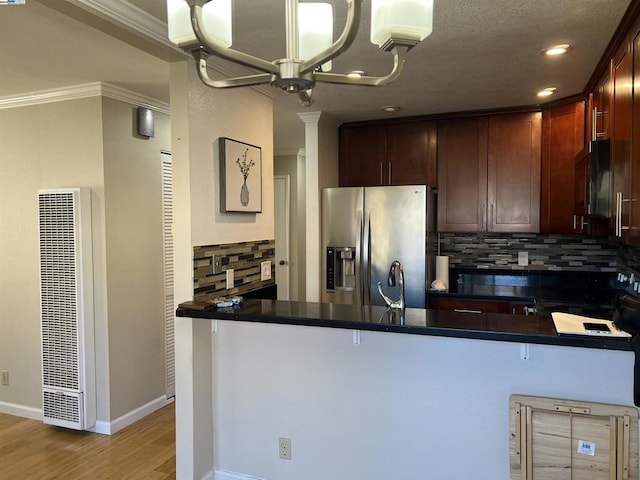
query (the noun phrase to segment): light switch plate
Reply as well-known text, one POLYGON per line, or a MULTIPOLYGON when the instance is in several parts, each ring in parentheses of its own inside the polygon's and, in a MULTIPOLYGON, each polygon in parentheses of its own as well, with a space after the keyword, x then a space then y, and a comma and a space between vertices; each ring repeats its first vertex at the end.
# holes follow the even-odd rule
POLYGON ((230 289, 234 287, 234 271, 233 269, 229 269, 227 270, 226 271, 226 289, 230 289))
POLYGON ((220 255, 212 255, 211 259, 212 267, 212 273, 214 274, 218 274, 222 272, 223 271, 222 266, 222 260, 220 255))
POLYGON ((263 261, 265 262, 261 262, 261 281, 263 281, 271 279, 271 261, 263 261))
POLYGON ((518 252, 518 265, 521 266, 526 266, 529 264, 528 253, 527 251, 522 251, 518 252))

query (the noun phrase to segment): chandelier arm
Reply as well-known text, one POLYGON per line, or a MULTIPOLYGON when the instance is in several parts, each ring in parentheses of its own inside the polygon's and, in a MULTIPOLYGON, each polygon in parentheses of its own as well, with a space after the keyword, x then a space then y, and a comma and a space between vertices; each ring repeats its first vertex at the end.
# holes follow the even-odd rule
POLYGON ((307 89, 305 90, 301 90, 297 92, 300 102, 303 106, 310 106, 313 102, 312 97, 311 99, 313 90, 311 89, 307 89))
POLYGON ((198 76, 205 85, 214 88, 229 88, 249 86, 270 83, 272 79, 272 75, 269 73, 264 73, 218 80, 214 80, 209 76, 207 66, 207 55, 199 50, 193 52, 197 65, 198 76))
POLYGON ((259 58, 224 46, 217 41, 199 26, 204 24, 202 11, 203 5, 197 0, 192 3, 190 1, 191 20, 193 29, 196 36, 206 51, 224 59, 271 74, 277 74, 279 70, 277 66, 273 63, 259 58))
POLYGON ((344 74, 334 74, 330 73, 316 72, 314 76, 316 82, 332 83, 337 84, 346 84, 360 86, 371 86, 375 87, 388 85, 397 79, 401 74, 404 64, 406 54, 410 47, 402 45, 398 46, 394 46, 391 50, 394 58, 394 65, 392 70, 389 74, 380 77, 368 76, 363 76, 359 78, 351 78, 344 74))
POLYGON ((356 37, 361 15, 361 8, 362 0, 346 0, 348 7, 348 11, 346 23, 341 35, 329 48, 308 60, 304 61, 300 67, 300 74, 304 74, 313 70, 317 67, 336 57, 348 49, 351 45, 356 37))

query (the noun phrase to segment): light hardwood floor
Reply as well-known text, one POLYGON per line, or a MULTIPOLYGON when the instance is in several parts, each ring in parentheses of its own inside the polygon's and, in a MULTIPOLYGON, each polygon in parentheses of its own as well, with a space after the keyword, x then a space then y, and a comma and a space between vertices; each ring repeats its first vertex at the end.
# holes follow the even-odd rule
POLYGON ((175 416, 174 404, 170 404, 111 436, 77 431, 46 425, 38 421, 8 415, 0 414, 0 479, 14 480, 49 479, 70 480, 79 479, 116 479, 175 479, 175 416))

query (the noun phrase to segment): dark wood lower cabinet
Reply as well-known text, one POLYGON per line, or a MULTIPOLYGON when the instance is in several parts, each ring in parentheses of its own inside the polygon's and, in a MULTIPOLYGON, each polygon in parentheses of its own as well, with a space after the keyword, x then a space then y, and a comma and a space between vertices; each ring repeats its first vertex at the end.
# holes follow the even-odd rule
POLYGON ((448 310, 463 313, 473 313, 477 314, 492 313, 500 313, 516 315, 526 315, 525 308, 533 308, 533 302, 482 299, 443 297, 431 297, 429 301, 429 308, 439 310, 448 310))

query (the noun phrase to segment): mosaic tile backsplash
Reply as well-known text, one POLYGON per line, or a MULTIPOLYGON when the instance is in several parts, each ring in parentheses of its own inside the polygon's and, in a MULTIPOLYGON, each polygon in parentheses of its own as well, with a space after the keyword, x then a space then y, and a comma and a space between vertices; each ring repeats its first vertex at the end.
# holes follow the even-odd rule
POLYGON ((262 240, 228 244, 197 246, 193 247, 194 289, 194 301, 205 301, 220 296, 241 295, 249 291, 275 285, 275 240, 262 240), (271 261, 271 280, 260 281, 261 275, 260 268, 263 261, 271 261), (234 269, 234 288, 226 289, 226 269, 234 269), (213 273, 213 255, 221 263, 221 272, 216 274, 213 273))
POLYGON ((611 242, 603 238, 574 235, 510 234, 491 234, 487 233, 465 234, 439 233, 440 254, 449 256, 450 268, 483 268, 517 270, 582 271, 617 272, 623 258, 622 246, 611 242), (521 250, 528 252, 529 266, 518 266, 518 254, 521 250))

